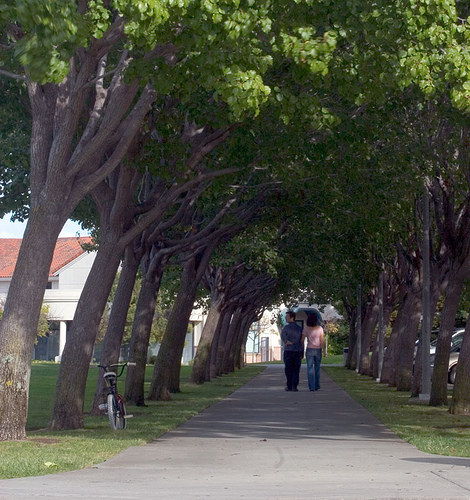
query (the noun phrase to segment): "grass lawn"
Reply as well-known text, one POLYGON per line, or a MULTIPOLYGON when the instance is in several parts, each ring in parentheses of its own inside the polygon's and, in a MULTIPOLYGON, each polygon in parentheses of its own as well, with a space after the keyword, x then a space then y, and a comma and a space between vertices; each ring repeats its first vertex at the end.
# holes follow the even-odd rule
POLYGON ((384 384, 379 384, 370 378, 341 367, 332 367, 324 366, 325 372, 342 387, 357 401, 400 437, 414 445, 422 451, 435 454, 464 457, 470 457, 470 416, 455 416, 449 413, 447 407, 433 407, 410 398, 410 394, 406 392, 400 392, 384 384))
MULTIPOLYGON (((172 395, 172 402, 148 402, 148 407, 129 407, 128 412, 134 415, 125 430, 113 431, 109 428, 107 416, 93 416, 85 415, 85 428, 81 430, 56 432, 50 432, 45 429, 51 416, 56 381, 59 365, 52 363, 33 363, 31 377, 29 409, 27 427, 27 440, 19 442, 0 442, 0 479, 42 475, 50 473, 80 469, 107 460, 130 446, 137 446, 151 441, 168 431, 176 427, 204 409, 222 399, 264 370, 263 366, 249 365, 245 368, 202 385, 188 384, 191 367, 182 367, 181 380, 181 393, 172 395)), ((85 412, 90 411, 99 370, 95 367, 90 367, 86 393, 85 412)), ((149 366, 146 375, 146 393, 152 376, 153 366, 149 366)), ((124 392, 124 375, 119 381, 119 392, 124 392)))
POLYGON ((321 362, 322 365, 336 364, 341 365, 343 364, 343 354, 338 354, 340 355, 331 355, 323 356, 321 362))

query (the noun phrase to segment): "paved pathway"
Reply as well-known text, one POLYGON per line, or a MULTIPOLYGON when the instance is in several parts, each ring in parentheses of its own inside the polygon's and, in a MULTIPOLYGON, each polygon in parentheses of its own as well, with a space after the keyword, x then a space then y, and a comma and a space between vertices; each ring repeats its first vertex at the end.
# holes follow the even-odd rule
POLYGON ((153 499, 173 500, 212 499, 216 500, 241 499, 266 500, 335 499, 356 500, 387 499, 470 499, 470 460, 425 454, 399 439, 359 405, 323 373, 321 391, 311 393, 307 389, 304 366, 299 393, 284 392, 283 365, 271 365, 259 376, 224 400, 149 445, 132 448, 105 463, 81 471, 38 477, 0 481, 0 499, 153 499))

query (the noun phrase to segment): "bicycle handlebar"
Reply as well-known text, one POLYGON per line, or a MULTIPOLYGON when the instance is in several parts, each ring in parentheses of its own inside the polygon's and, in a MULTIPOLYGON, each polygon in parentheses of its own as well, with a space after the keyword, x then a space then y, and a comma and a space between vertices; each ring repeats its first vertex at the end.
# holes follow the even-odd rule
POLYGON ((119 377, 122 375, 122 374, 126 366, 136 366, 136 363, 134 362, 126 362, 124 363, 118 363, 107 365, 109 366, 98 365, 98 368, 102 368, 105 372, 109 371, 110 368, 113 367, 121 368, 120 373, 116 376, 119 377))
POLYGON ((124 366, 122 367, 129 366, 136 366, 136 363, 134 362, 127 362, 123 363, 115 363, 108 365, 102 365, 98 364, 97 366, 106 370, 107 369, 111 367, 119 367, 124 366))

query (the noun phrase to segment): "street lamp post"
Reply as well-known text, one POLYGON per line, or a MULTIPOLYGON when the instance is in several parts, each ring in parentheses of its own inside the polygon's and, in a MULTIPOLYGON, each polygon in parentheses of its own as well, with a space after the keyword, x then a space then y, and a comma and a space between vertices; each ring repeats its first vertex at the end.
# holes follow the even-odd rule
POLYGON ((423 292, 423 316, 421 338, 422 366, 422 370, 421 391, 418 398, 425 400, 429 400, 430 396, 431 383, 430 368, 430 346, 431 328, 430 305, 430 289, 431 283, 430 276, 430 223, 429 200, 429 194, 426 184, 425 186, 423 200, 423 292))

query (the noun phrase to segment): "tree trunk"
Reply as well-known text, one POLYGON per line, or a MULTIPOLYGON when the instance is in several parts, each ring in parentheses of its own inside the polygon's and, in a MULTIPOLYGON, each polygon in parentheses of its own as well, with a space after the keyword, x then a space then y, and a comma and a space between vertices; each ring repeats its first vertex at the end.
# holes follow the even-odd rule
POLYGON ((396 358, 395 379, 397 390, 402 391, 411 391, 412 386, 414 350, 418 332, 422 310, 422 290, 418 287, 409 293, 409 299, 407 302, 407 320, 403 325, 404 327, 399 334, 398 341, 398 350, 396 358))
POLYGON ((251 314, 244 318, 240 324, 240 329, 239 334, 235 348, 236 357, 235 360, 235 368, 242 369, 245 365, 245 354, 246 344, 250 328, 254 320, 253 316, 251 314))
POLYGON ((155 312, 156 302, 158 295, 165 266, 163 264, 154 267, 154 271, 150 275, 144 274, 135 313, 130 344, 129 345, 129 360, 137 365, 128 367, 124 398, 126 402, 139 406, 145 406, 145 401, 144 388, 146 364, 153 319, 155 312))
POLYGON ((371 363, 370 354, 372 346, 372 340, 374 332, 378 319, 378 297, 376 289, 375 292, 370 294, 368 302, 365 307, 365 314, 362 323, 362 339, 361 360, 359 368, 359 373, 366 375, 371 375, 371 363))
MULTIPOLYGON (((122 255, 126 248, 137 236, 131 237, 133 231, 137 233, 138 229, 133 225, 134 213, 134 191, 141 179, 141 173, 128 165, 121 165, 109 178, 94 189, 93 196, 100 215, 101 239, 97 255, 79 300, 71 329, 65 346, 58 377, 53 412, 49 427, 55 430, 83 428, 83 404, 88 371, 99 326, 122 255)), ((141 231, 146 229, 140 225, 141 231)))
MULTIPOLYGON (((430 314, 431 322, 435 315, 440 296, 444 293, 448 285, 448 265, 443 265, 442 261, 433 269, 431 292, 430 314)), ((413 380, 411 393, 412 397, 418 397, 422 389, 422 363, 421 340, 418 344, 418 347, 415 358, 413 374, 413 380)))
POLYGON ((222 367, 222 373, 226 374, 234 371, 235 367, 235 352, 237 337, 237 335, 242 317, 243 307, 237 307, 234 312, 231 320, 226 343, 225 354, 222 367))
POLYGON ((27 417, 30 371, 37 331, 37 326, 54 250, 58 235, 67 219, 67 215, 58 213, 54 210, 49 214, 44 209, 32 210, 24 235, 15 270, 8 293, 0 326, 0 380, 4 381, 0 386, 0 440, 20 440, 26 437, 25 428, 27 417))
MULTIPOLYGON (((384 306, 383 320, 384 328, 385 333, 390 324, 390 319, 395 305, 388 301, 384 306)), ((375 344, 372 359, 372 376, 376 381, 379 377, 378 354, 377 348, 379 347, 375 344)))
POLYGON ((216 329, 211 347, 209 356, 206 364, 205 377, 205 382, 209 382, 211 379, 216 377, 215 372, 215 361, 216 351, 219 339, 221 324, 223 318, 222 314, 219 320, 219 323, 216 329))
POLYGON ((206 379, 206 367, 208 363, 213 339, 221 316, 220 301, 214 298, 215 299, 211 299, 211 305, 209 311, 198 346, 190 379, 190 382, 198 384, 204 383, 206 379))
POLYGON ((206 381, 209 381, 214 378, 218 377, 220 373, 218 361, 219 361, 219 349, 223 349, 228 327, 227 321, 230 322, 230 317, 227 312, 228 311, 223 311, 219 320, 212 344, 210 358, 207 366, 206 367, 206 381))
POLYGON ((241 367, 243 360, 244 353, 243 352, 243 339, 245 332, 245 325, 249 322, 246 312, 247 308, 243 308, 240 319, 236 325, 235 337, 235 341, 233 345, 233 362, 231 368, 232 372, 241 367))
POLYGON ((441 316, 441 323, 436 348, 434 360, 434 367, 432 375, 432 379, 430 399, 430 406, 448 405, 447 391, 448 369, 452 334, 454 330, 455 320, 464 281, 463 277, 456 273, 449 278, 449 284, 447 289, 441 316))
POLYGON ((240 369, 244 366, 245 346, 243 341, 245 337, 245 333, 248 333, 245 327, 249 321, 243 317, 238 327, 237 335, 237 339, 234 348, 234 358, 233 371, 240 369))
POLYGON ((234 308, 232 307, 224 312, 223 320, 221 326, 220 335, 217 344, 217 349, 215 354, 214 363, 211 364, 212 370, 211 374, 210 374, 212 378, 222 375, 224 368, 224 361, 226 357, 227 351, 230 347, 229 341, 229 337, 231 322, 233 315, 234 308))
POLYGON ((392 386, 395 386, 395 378, 396 360, 398 353, 399 336, 405 327, 407 319, 406 315, 408 311, 406 302, 409 300, 408 294, 405 294, 398 308, 397 314, 391 332, 389 344, 385 353, 380 383, 386 383, 392 386))
MULTIPOLYGON (((238 263, 226 268, 219 266, 211 266, 204 275, 205 286, 211 290, 210 309, 198 347, 190 380, 194 383, 202 383, 206 380, 210 380, 211 356, 216 356, 219 331, 222 325, 222 317, 226 308, 233 308, 235 304, 246 303, 254 304, 271 291, 273 280, 262 275, 257 275, 243 264, 238 263)), ((213 360, 213 372, 217 371, 213 360)))
POLYGON ((191 312, 193 307, 199 282, 197 278, 198 272, 195 255, 184 264, 181 282, 175 302, 172 309, 165 333, 163 337, 154 368, 153 376, 149 392, 148 399, 153 400, 171 400, 170 392, 175 389, 179 390, 179 382, 176 389, 172 376, 176 367, 180 371, 182 354, 191 312))
MULTIPOLYGON (((350 366, 352 370, 358 370, 358 359, 357 352, 361 343, 361 339, 359 335, 358 314, 362 315, 361 316, 361 330, 362 328, 362 323, 363 307, 355 316, 357 322, 353 325, 351 325, 354 330, 353 343, 351 351, 350 366)), ((351 330, 350 333, 351 336, 351 330)))
POLYGON ((450 409, 450 413, 457 415, 470 415, 470 315, 467 321, 464 335, 462 345, 460 350, 456 376, 450 409))
MULTIPOLYGON (((125 256, 119 280, 111 310, 107 330, 103 342, 100 364, 104 366, 108 366, 119 362, 120 353, 129 306, 131 300, 139 263, 138 259, 133 249, 133 243, 126 248, 125 256)), ((105 382, 101 372, 98 377, 96 389, 91 413, 97 415, 103 412, 99 409, 99 405, 105 402, 104 390, 105 386, 105 382)))
MULTIPOLYGON (((447 394, 448 366, 452 335, 455 325, 455 318, 462 289, 465 281, 470 276, 470 205, 468 196, 462 204, 456 204, 455 187, 453 182, 444 182, 439 173, 430 186, 430 191, 434 205, 436 227, 445 246, 449 269, 449 282, 446 293, 441 319, 440 329, 435 352, 431 387, 430 406, 447 405, 447 394)), ((462 168, 468 169, 468 132, 465 127, 460 130, 462 142, 459 152, 459 159, 462 168)))
POLYGON ((234 364, 234 368, 240 369, 245 366, 245 354, 246 344, 251 324, 255 321, 256 317, 254 313, 253 307, 249 306, 244 310, 238 329, 236 341, 234 345, 235 355, 234 364))
POLYGON ((348 369, 355 370, 357 357, 354 355, 356 340, 356 334, 355 327, 357 310, 356 308, 354 314, 348 316, 349 333, 348 344, 348 352, 346 360, 346 366, 348 369))
POLYGON ((121 253, 116 239, 109 236, 102 240, 93 265, 84 287, 75 313, 73 323, 63 353, 58 376, 52 417, 48 428, 55 430, 62 430, 83 428, 83 420, 84 398, 86 382, 100 321, 120 262, 121 253))

